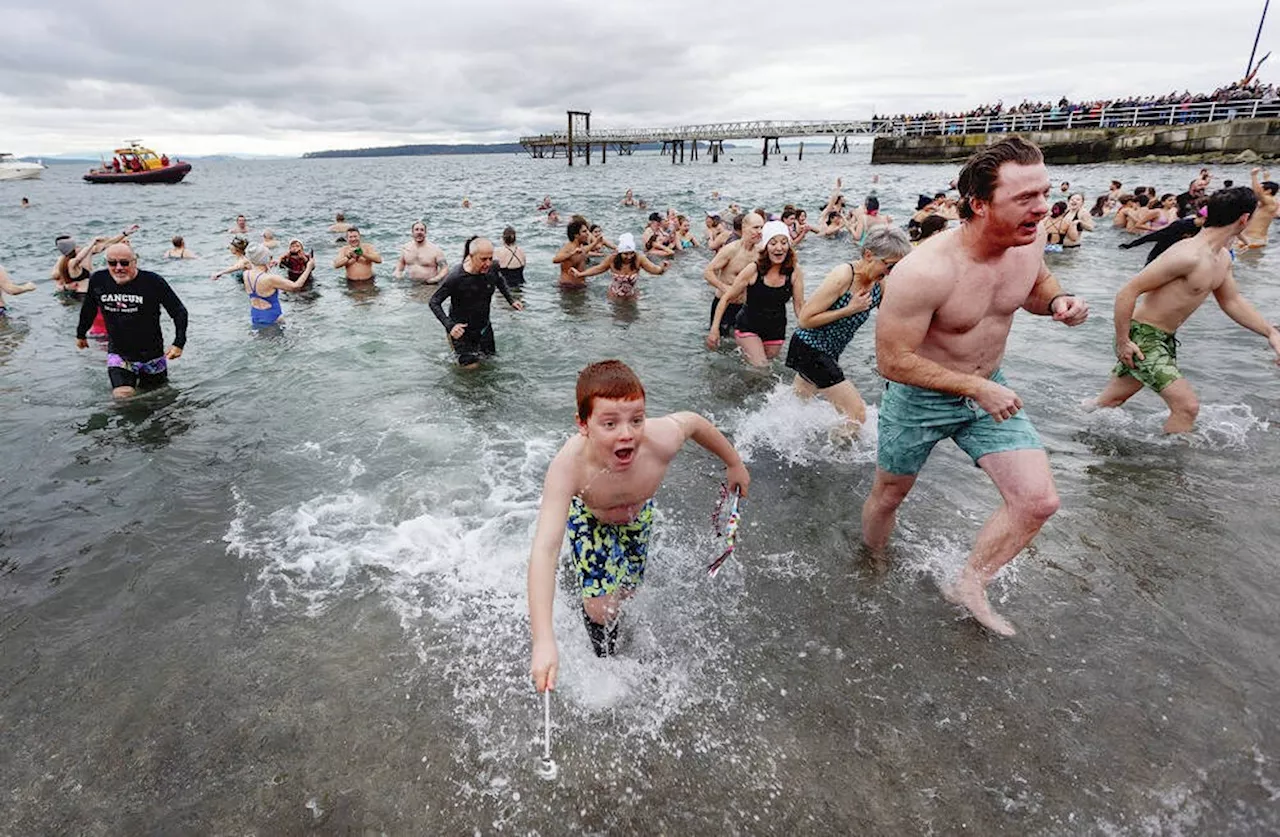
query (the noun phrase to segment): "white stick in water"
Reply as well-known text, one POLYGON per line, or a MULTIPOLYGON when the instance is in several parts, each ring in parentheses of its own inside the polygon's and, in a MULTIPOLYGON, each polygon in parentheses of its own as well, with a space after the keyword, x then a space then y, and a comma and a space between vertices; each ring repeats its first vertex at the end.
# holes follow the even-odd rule
POLYGON ((539 773, 543 779, 554 780, 558 774, 558 767, 555 761, 551 758, 550 719, 550 689, 543 691, 544 699, 544 745, 542 761, 539 773))

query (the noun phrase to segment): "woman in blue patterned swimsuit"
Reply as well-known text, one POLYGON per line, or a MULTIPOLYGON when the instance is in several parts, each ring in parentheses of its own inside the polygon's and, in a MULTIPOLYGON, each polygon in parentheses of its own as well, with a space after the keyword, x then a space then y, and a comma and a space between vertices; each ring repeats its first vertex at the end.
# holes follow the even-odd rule
POLYGON ((839 364, 839 356, 881 301, 883 280, 901 258, 911 251, 909 237, 903 230, 888 226, 879 226, 868 231, 860 259, 856 262, 840 265, 832 270, 815 293, 805 303, 799 316, 800 328, 793 333, 787 352, 786 365, 797 372, 794 384, 797 394, 806 399, 819 392, 844 415, 855 432, 865 420, 865 405, 855 386, 847 380, 839 364))

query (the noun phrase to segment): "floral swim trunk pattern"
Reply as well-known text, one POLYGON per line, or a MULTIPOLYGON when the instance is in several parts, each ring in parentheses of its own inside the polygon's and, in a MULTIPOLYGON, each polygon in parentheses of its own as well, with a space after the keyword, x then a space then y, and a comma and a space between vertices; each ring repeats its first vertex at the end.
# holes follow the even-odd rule
POLYGON ((1135 367, 1131 368, 1120 361, 1111 372, 1117 377, 1131 376, 1157 393, 1184 376, 1177 367, 1177 341, 1174 334, 1165 332, 1150 325, 1136 321, 1130 321, 1129 339, 1138 346, 1144 357, 1140 360, 1134 357, 1135 367))
POLYGON ((654 504, 651 498, 644 504, 635 520, 625 524, 610 524, 599 521, 578 497, 573 497, 567 523, 567 528, 584 598, 591 598, 637 587, 643 578, 654 514, 654 504))

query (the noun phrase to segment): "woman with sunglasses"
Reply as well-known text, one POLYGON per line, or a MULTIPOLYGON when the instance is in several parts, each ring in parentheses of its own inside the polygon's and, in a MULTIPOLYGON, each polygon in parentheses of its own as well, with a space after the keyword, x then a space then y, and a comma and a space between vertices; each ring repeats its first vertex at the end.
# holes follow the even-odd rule
POLYGON ((839 357, 862 325, 866 323, 882 299, 882 283, 896 265, 912 248, 907 232, 895 227, 880 226, 868 232, 859 260, 837 266, 829 273, 812 297, 805 302, 799 314, 800 328, 793 333, 787 352, 786 365, 797 373, 794 383, 795 392, 805 400, 820 393, 845 416, 849 431, 856 433, 865 419, 865 403, 854 385, 847 380, 839 364, 839 357))
POLYGON ((637 252, 634 236, 628 232, 619 237, 617 254, 585 270, 570 269, 574 277, 583 279, 609 271, 612 277, 608 292, 609 297, 615 299, 628 299, 637 296, 637 283, 641 269, 653 275, 660 275, 666 272, 669 263, 656 264, 642 254, 637 252))

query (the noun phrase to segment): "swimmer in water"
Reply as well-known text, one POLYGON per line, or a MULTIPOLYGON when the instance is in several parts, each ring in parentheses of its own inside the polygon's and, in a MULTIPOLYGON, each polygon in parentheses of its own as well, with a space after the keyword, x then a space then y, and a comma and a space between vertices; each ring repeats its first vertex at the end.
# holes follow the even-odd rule
POLYGON ((731 234, 729 226, 723 223, 720 214, 717 210, 707 210, 705 222, 706 246, 715 253, 728 242, 731 234))
POLYGON ((798 329, 793 333, 786 356, 786 366, 797 372, 793 387, 804 400, 820 393, 844 415, 848 431, 855 434, 866 419, 865 403, 853 383, 847 380, 839 364, 839 357, 882 300, 882 285, 898 262, 913 249, 905 231, 897 228, 881 226, 870 232, 858 261, 835 267, 801 309, 798 329))
POLYGON ((570 222, 566 228, 567 241, 553 258, 553 264, 559 265, 560 271, 559 285, 563 288, 577 289, 585 287, 586 282, 575 275, 574 270, 581 271, 586 267, 590 245, 590 233, 589 226, 585 220, 578 219, 570 222))
POLYGON ((232 265, 211 275, 211 280, 218 280, 221 276, 235 274, 237 281, 243 281, 243 273, 250 265, 246 255, 248 241, 243 237, 236 235, 228 245, 228 249, 235 259, 232 265))
POLYGON ((1261 169, 1255 167, 1251 171, 1252 190, 1257 198, 1258 204, 1241 236, 1247 249, 1259 249, 1266 246, 1271 226, 1277 215, 1277 192, 1280 191, 1280 186, 1266 175, 1260 180, 1261 169))
POLYGON ((352 225, 346 222, 344 213, 338 212, 335 216, 335 222, 329 226, 328 230, 333 233, 344 234, 350 229, 352 225))
MULTIPOLYGON (((715 321, 720 301, 726 292, 730 291, 736 278, 742 270, 757 260, 757 249, 765 220, 755 212, 737 216, 734 223, 741 237, 727 243, 718 251, 703 273, 704 280, 713 287, 715 294, 710 308, 709 325, 715 321)), ((725 338, 731 335, 745 299, 745 293, 730 296, 720 321, 720 335, 725 338)))
POLYGON ((786 308, 789 301, 798 320, 804 303, 803 271, 798 265, 789 230, 782 221, 770 221, 763 226, 761 237, 762 247, 756 259, 741 271, 719 301, 706 340, 708 348, 715 350, 719 346, 721 325, 730 301, 740 295, 745 295, 745 300, 734 324, 734 338, 747 362, 754 367, 763 368, 780 353, 786 338, 787 319, 786 308))
POLYGON ((616 299, 634 298, 638 294, 637 285, 640 270, 655 275, 661 275, 668 269, 669 263, 655 264, 645 256, 637 252, 633 235, 625 232, 619 239, 617 254, 585 270, 571 269, 572 276, 581 280, 607 272, 611 272, 612 280, 608 290, 608 297, 616 299))
POLYGON ((679 450, 690 439, 723 461, 728 491, 747 498, 751 475, 731 443, 709 420, 694 412, 680 412, 651 420, 646 417, 645 389, 633 371, 620 361, 609 360, 589 365, 579 374, 576 388, 577 432, 564 444, 547 469, 528 569, 528 602, 532 635, 531 676, 538 692, 555 688, 558 672, 558 651, 552 620, 558 560, 567 529, 577 571, 583 620, 595 654, 602 657, 616 654, 620 608, 643 581, 654 514, 654 498, 679 450))
POLYGON ((171 241, 172 247, 164 255, 165 258, 178 260, 199 258, 194 253, 185 246, 184 238, 179 235, 175 235, 171 241))
POLYGON ((262 244, 270 250, 276 249, 280 244, 279 240, 274 235, 273 229, 265 229, 262 234, 262 244))
POLYGON ((3 267, 0 267, 0 323, 7 317, 7 309, 4 298, 4 293, 14 296, 35 291, 37 286, 31 282, 19 285, 12 281, 10 277, 3 267))
POLYGON ((348 229, 346 235, 346 245, 341 248, 333 263, 334 268, 344 268, 346 279, 351 282, 372 282, 375 278, 372 265, 382 263, 382 258, 374 246, 362 241, 359 230, 353 226, 348 229))
POLYGON ((632 189, 627 189, 623 198, 620 204, 621 206, 636 207, 638 204, 633 194, 632 189))
POLYGON ((544 197, 537 207, 537 211, 547 211, 553 208, 553 206, 549 195, 544 195, 544 197))
POLYGON ((674 255, 674 250, 667 242, 668 234, 663 224, 663 218, 659 213, 654 212, 649 215, 647 226, 642 235, 642 239, 645 252, 652 256, 668 257, 674 255))
POLYGON ((307 253, 302 242, 296 238, 290 240, 288 250, 279 260, 278 265, 286 271, 289 282, 300 282, 299 290, 305 289, 312 281, 316 264, 313 252, 307 253))
POLYGON ((500 273, 493 269, 494 246, 487 238, 473 237, 466 242, 462 263, 451 270, 431 298, 429 305, 433 313, 443 325, 460 366, 468 370, 477 368, 482 360, 497 354, 490 314, 493 291, 498 290, 513 310, 524 311, 524 302, 514 299, 500 273), (451 310, 446 314, 442 304, 448 300, 451 310))
POLYGON ((448 270, 447 260, 443 249, 428 240, 425 223, 419 219, 411 227, 411 240, 401 247, 399 259, 393 274, 394 278, 398 279, 405 274, 412 280, 429 284, 439 283, 448 270))
POLYGON ((1235 322, 1266 338, 1280 365, 1280 333, 1243 297, 1233 276, 1228 246, 1248 225, 1258 200, 1249 188, 1237 187, 1217 191, 1209 197, 1204 225, 1195 236, 1172 245, 1122 288, 1115 299, 1115 352, 1118 360, 1108 384, 1091 406, 1119 407, 1145 386, 1157 393, 1171 410, 1163 431, 1169 434, 1191 431, 1199 409, 1199 400, 1178 367, 1176 331, 1212 293, 1220 308, 1235 322))
POLYGON ((558 226, 560 222, 560 218, 557 210, 551 209, 548 213, 545 219, 546 223, 551 226, 558 226))
POLYGON ((691 232, 689 220, 686 215, 680 214, 675 218, 675 240, 677 245, 680 250, 695 248, 699 246, 697 241, 691 232))
POLYGON ((521 247, 517 243, 517 233, 513 227, 508 226, 504 230, 502 236, 502 247, 495 251, 495 264, 498 271, 510 289, 515 289, 523 286, 525 282, 524 270, 527 264, 527 256, 521 247))
POLYGON ((280 323, 282 312, 279 291, 300 291, 309 279, 309 273, 297 280, 290 280, 270 272, 272 257, 270 250, 263 244, 256 244, 249 248, 246 255, 251 266, 244 272, 243 285, 249 298, 252 327, 260 328, 280 323))
POLYGON ((464 197, 461 203, 461 207, 466 209, 470 209, 472 205, 468 197, 464 197))
POLYGON ((242 215, 238 215, 235 220, 232 226, 228 228, 227 232, 235 233, 242 236, 248 233, 250 229, 247 224, 246 216, 242 215))

